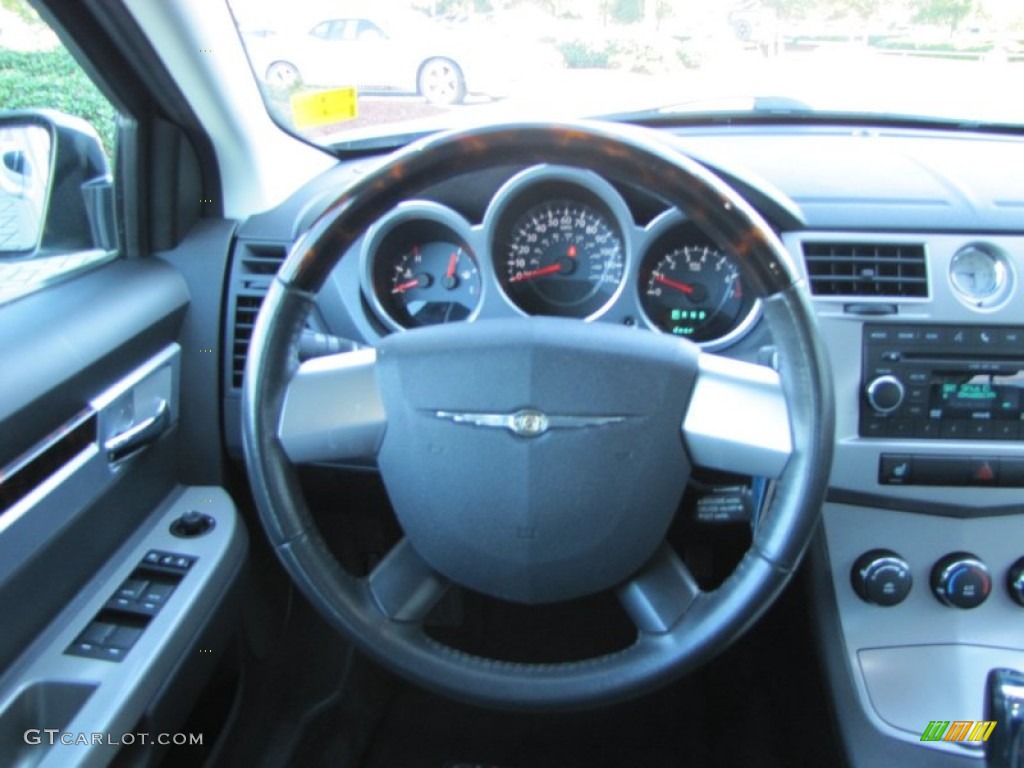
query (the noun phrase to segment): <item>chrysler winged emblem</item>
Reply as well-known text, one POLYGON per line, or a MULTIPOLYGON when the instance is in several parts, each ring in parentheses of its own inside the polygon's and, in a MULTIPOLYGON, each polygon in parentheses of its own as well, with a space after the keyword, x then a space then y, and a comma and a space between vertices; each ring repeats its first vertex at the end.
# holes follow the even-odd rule
POLYGON ((596 416, 548 415, 536 409, 523 409, 515 412, 506 414, 496 413, 461 412, 440 411, 434 412, 437 418, 449 420, 456 423, 484 427, 504 428, 521 437, 537 437, 552 429, 579 428, 601 426, 624 421, 627 416, 596 416))

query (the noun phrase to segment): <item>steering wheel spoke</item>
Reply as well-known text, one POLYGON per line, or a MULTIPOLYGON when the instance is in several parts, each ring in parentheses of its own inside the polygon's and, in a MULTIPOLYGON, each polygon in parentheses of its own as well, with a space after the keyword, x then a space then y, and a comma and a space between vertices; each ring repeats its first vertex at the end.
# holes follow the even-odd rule
POLYGON ((777 478, 781 476, 793 451, 788 407, 778 373, 768 367, 705 353, 698 358, 698 371, 688 409, 683 421, 682 429, 691 460, 698 466, 754 476, 777 478))
POLYGON ((286 455, 293 463, 329 463, 357 459, 372 459, 376 457, 384 433, 386 418, 376 383, 376 352, 372 349, 361 350, 311 359, 301 364, 289 383, 284 399, 278 435, 286 455))
POLYGON ((616 591, 618 599, 640 633, 649 635, 667 633, 674 627, 701 594, 701 590, 688 568, 667 542, 663 542, 644 568, 616 591))
POLYGON ((374 569, 366 579, 369 591, 377 606, 386 617, 393 621, 405 623, 421 623, 444 594, 450 585, 420 557, 407 539, 402 539, 374 569))

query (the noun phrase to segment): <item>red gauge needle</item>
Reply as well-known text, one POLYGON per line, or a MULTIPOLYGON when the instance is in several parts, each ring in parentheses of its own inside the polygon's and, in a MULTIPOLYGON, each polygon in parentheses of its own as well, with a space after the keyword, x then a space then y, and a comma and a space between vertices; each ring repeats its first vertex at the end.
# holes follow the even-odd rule
POLYGON ((420 278, 414 278, 393 287, 391 293, 402 293, 420 285, 420 278))
POLYGON ((568 257, 572 258, 576 258, 577 254, 577 249, 575 245, 570 245, 567 252, 568 257))
POLYGON ((557 263, 545 267, 527 272, 523 272, 510 278, 510 283, 519 282, 532 279, 546 275, 558 272, 562 269, 561 264, 557 263))
POLYGON ((452 254, 450 258, 446 274, 446 277, 450 279, 454 277, 457 266, 459 252, 455 250, 452 254))
POLYGON ((687 295, 693 294, 694 290, 693 286, 691 285, 676 281, 658 274, 655 274, 654 278, 656 282, 663 284, 680 291, 687 295))

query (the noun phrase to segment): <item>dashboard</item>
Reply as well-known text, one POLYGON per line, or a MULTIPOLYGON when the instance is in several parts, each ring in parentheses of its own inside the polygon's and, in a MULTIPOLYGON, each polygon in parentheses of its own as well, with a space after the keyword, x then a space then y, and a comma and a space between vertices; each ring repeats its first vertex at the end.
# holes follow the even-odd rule
POLYGON ((591 171, 542 164, 515 173, 492 196, 480 222, 472 223, 446 204, 425 200, 406 201, 378 221, 362 241, 361 286, 377 320, 393 332, 430 324, 492 317, 541 315, 616 322, 688 338, 709 349, 721 348, 740 338, 756 320, 759 303, 744 288, 735 256, 722 249, 680 211, 667 208, 644 226, 636 222, 625 197, 602 177, 591 171))
MULTIPOLYGON (((983 720, 987 670, 997 667, 1024 669, 1024 547, 1020 539, 1024 474, 1024 304, 1020 282, 1024 268, 1024 143, 1013 135, 877 126, 767 124, 663 129, 665 140, 727 179, 776 230, 803 278, 832 365, 837 406, 835 456, 821 529, 808 559, 817 633, 846 748, 856 764, 968 766, 983 757, 979 744, 921 741, 928 720, 983 720)), ((773 342, 739 274, 740 255, 720 246, 687 215, 638 188, 611 183, 596 169, 550 165, 498 168, 452 178, 383 215, 349 250, 320 294, 306 330, 373 347, 385 336, 423 325, 536 315, 569 317, 689 338, 715 354, 772 365, 773 342)), ((341 163, 274 210, 252 217, 239 228, 231 269, 224 385, 224 419, 229 448, 238 454, 240 387, 247 343, 262 296, 291 245, 342 191, 373 165, 358 159, 341 163)))

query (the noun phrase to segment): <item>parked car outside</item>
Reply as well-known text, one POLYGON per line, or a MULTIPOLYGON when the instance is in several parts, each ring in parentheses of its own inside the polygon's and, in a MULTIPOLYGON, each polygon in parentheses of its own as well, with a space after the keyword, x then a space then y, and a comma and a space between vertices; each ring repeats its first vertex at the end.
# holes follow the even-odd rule
POLYGON ((506 96, 514 84, 538 67, 562 64, 552 50, 524 51, 520 41, 514 46, 490 25, 446 25, 418 13, 394 15, 379 14, 372 17, 353 15, 322 18, 292 31, 241 30, 255 73, 269 86, 287 90, 301 84, 309 86, 352 86, 363 92, 419 93, 431 103, 443 105, 461 104, 470 93, 496 97, 506 96))

